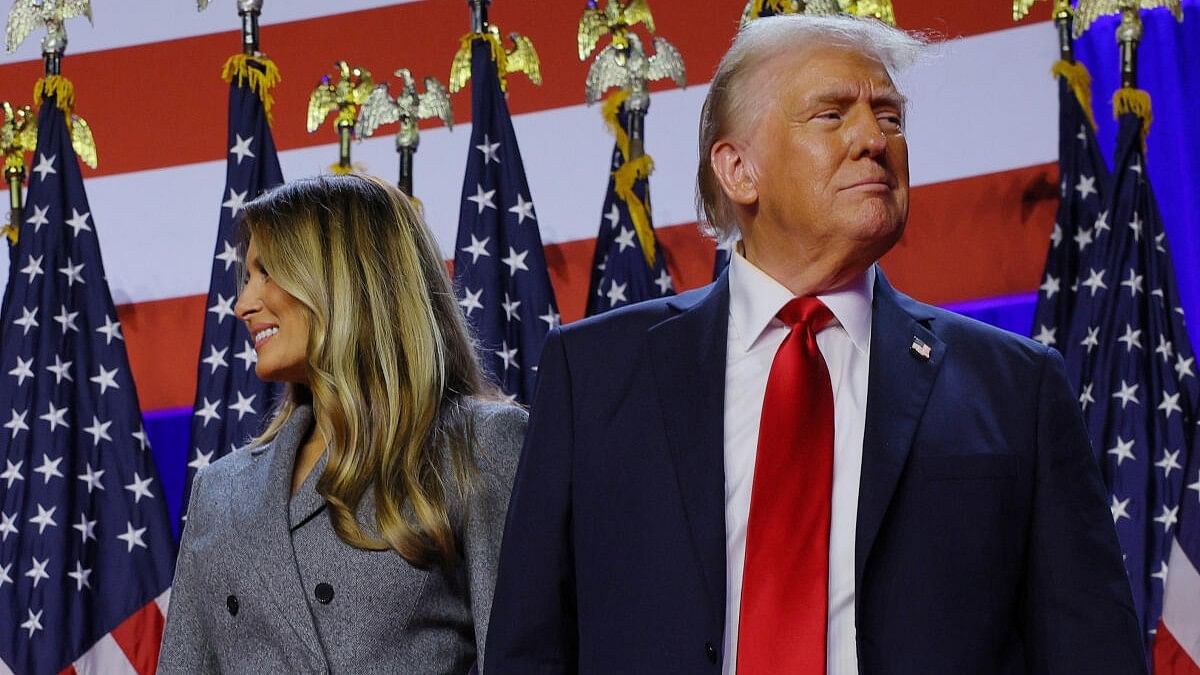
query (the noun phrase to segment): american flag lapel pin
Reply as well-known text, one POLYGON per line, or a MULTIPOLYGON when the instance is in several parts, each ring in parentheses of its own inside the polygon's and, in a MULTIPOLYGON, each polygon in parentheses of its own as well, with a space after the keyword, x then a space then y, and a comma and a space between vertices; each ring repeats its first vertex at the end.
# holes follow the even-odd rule
POLYGON ((923 361, 928 361, 931 357, 932 348, 914 335, 910 350, 914 356, 923 361))

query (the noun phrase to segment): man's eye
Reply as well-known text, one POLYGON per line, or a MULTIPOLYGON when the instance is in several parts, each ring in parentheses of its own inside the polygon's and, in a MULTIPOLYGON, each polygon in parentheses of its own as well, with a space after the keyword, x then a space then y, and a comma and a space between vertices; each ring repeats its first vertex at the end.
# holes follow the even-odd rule
POLYGON ((878 117, 878 119, 881 126, 884 130, 899 130, 903 127, 903 122, 901 117, 897 115, 882 115, 878 117))
POLYGON ((840 120, 842 116, 840 112, 836 111, 826 111, 828 112, 823 112, 816 115, 816 119, 833 120, 840 120))

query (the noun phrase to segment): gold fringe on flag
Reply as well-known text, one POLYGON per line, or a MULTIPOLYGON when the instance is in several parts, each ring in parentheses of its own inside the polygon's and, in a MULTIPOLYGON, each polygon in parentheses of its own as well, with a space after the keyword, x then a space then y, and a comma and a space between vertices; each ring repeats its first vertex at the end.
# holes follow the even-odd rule
POLYGON ((656 260, 655 238, 646 206, 637 196, 633 189, 635 181, 649 177, 653 170, 653 161, 648 154, 634 160, 625 162, 620 168, 613 172, 615 192, 626 204, 638 236, 645 259, 649 267, 653 270, 656 260))
POLYGON ((1083 109, 1089 123, 1094 130, 1096 126, 1092 105, 1091 86, 1090 74, 1084 65, 1079 62, 1072 63, 1064 60, 1059 60, 1054 65, 1051 72, 1053 76, 1063 78, 1071 89, 1083 109))
POLYGON ((618 148, 622 155, 623 160, 629 157, 629 138, 619 119, 619 112, 622 105, 629 97, 628 91, 621 89, 607 97, 602 108, 602 116, 610 131, 615 137, 618 148))
POLYGON ((333 175, 348 175, 356 172, 356 167, 352 166, 342 166, 339 162, 334 164, 330 165, 329 169, 333 175))
POLYGON ((236 77, 238 86, 249 86, 251 91, 260 98, 269 123, 273 122, 272 109, 274 101, 271 91, 279 82, 281 78, 278 68, 270 59, 263 56, 252 56, 244 54, 236 54, 228 59, 223 66, 222 79, 226 82, 231 84, 236 77), (251 66, 251 61, 262 68, 251 66))
POLYGON ((1151 99, 1149 93, 1144 90, 1132 88, 1120 88, 1114 93, 1113 104, 1114 118, 1126 113, 1136 114, 1143 121, 1142 132, 1143 148, 1153 118, 1152 114, 1151 99))
POLYGON ((40 79, 35 83, 34 92, 34 104, 40 106, 44 96, 55 96, 57 107, 69 116, 74 111, 75 101, 73 84, 65 77, 58 75, 52 75, 40 79))

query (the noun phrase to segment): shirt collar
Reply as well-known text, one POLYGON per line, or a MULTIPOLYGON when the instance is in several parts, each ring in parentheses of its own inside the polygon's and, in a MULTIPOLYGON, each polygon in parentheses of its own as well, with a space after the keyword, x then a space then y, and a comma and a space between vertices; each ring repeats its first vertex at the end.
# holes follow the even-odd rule
MULTIPOLYGON (((788 289, 745 258, 736 247, 732 248, 729 271, 731 327, 740 340, 740 349, 748 351, 776 319, 775 315, 795 296, 788 289)), ((869 353, 875 266, 872 265, 855 279, 838 290, 816 296, 833 312, 836 324, 844 329, 857 350, 864 355, 869 353)))

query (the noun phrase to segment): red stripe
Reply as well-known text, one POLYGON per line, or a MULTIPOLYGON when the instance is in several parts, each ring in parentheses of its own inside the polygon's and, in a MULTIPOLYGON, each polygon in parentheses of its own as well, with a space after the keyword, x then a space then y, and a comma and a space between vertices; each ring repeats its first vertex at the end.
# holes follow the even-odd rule
POLYGON ((66 667, 66 668, 61 671, 59 675, 78 675, 78 674, 73 664, 66 667))
POLYGON ((1165 624, 1159 621, 1153 649, 1153 672, 1157 675, 1200 675, 1200 665, 1191 659, 1168 629, 1165 624))
MULTIPOLYGON (((892 284, 921 300, 935 304, 1031 291, 1039 284, 1051 225, 1057 202, 1057 165, 1044 165, 914 188, 908 228, 900 243, 881 262, 892 284)), ((143 411, 192 405, 194 395, 195 372, 206 309, 203 294, 124 306, 118 308, 143 411)), ((546 246, 546 256, 563 321, 569 322, 583 317, 595 240, 587 239, 546 246)), ((699 287, 711 281, 714 248, 691 223, 657 229, 670 269, 679 291, 699 287)))
POLYGON ((156 672, 159 652, 165 620, 156 601, 152 600, 120 624, 111 634, 137 672, 142 675, 152 675, 156 672))
MULTIPOLYGON (((78 113, 87 119, 96 135, 100 159, 99 171, 84 170, 86 175, 105 175, 225 158, 227 86, 219 79, 220 66, 240 46, 237 32, 228 32, 67 56, 63 71, 76 85, 78 113)), ((276 92, 274 139, 281 150, 334 142, 333 130, 325 128, 310 136, 304 128, 308 97, 321 75, 332 72, 332 62, 339 58, 367 68, 381 81, 403 64, 420 77, 430 73, 445 81, 459 39, 469 25, 467 5, 447 0, 431 0, 263 27, 261 43, 280 68, 284 78, 276 92)), ((495 5, 490 16, 503 30, 524 32, 533 39, 543 65, 544 87, 535 87, 523 76, 510 78, 510 105, 515 114, 584 103, 583 87, 587 66, 577 58, 576 27, 584 2, 580 2, 511 2, 495 5)), ((676 44, 684 55, 691 83, 707 82, 734 34, 745 0, 712 0, 701 11, 693 1, 659 0, 654 5, 656 24, 662 35, 676 44)), ((1013 26, 1006 3, 926 2, 897 2, 896 13, 904 27, 934 31, 949 37, 972 35, 1013 26)), ((31 87, 43 70, 40 60, 0 66, 0 99, 18 104, 31 102, 31 87)), ((454 97, 455 119, 466 122, 470 117, 470 95, 462 92, 454 97)), ((1049 17, 1049 3, 1038 3, 1029 22, 1049 17)), ((658 83, 655 88, 671 88, 674 84, 658 83)))

